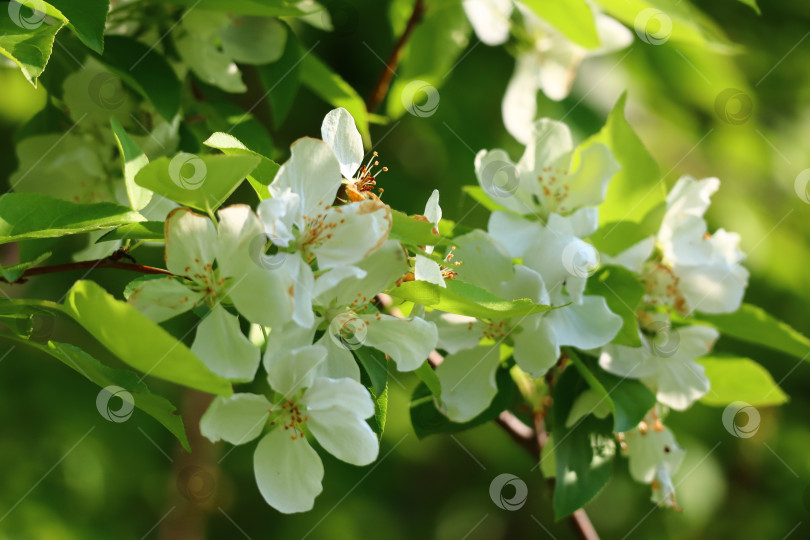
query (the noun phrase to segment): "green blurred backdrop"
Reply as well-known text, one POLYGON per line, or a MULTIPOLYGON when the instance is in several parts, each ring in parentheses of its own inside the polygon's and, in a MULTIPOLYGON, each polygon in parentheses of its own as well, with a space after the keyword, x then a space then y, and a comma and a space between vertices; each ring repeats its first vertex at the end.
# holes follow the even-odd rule
MULTIPOLYGON (((553 523, 550 493, 530 457, 493 424, 463 434, 417 440, 408 423, 408 397, 417 380, 403 374, 392 387, 389 419, 378 464, 358 469, 326 456, 325 488, 311 513, 285 517, 264 504, 252 478, 252 445, 236 448, 209 474, 183 468, 186 461, 170 437, 155 421, 138 411, 121 425, 105 421, 95 409, 98 388, 50 358, 4 341, 0 346, 0 539, 73 540, 171 538, 171 523, 180 518, 206 524, 209 538, 391 538, 472 539, 573 537, 567 522, 553 523), (500 509, 490 500, 489 483, 504 471, 521 477, 531 489, 525 507, 513 512, 500 509)), ((630 49, 583 64, 572 96, 558 104, 539 96, 541 115, 568 121, 580 139, 597 131, 622 90, 629 89, 627 117, 658 162, 669 186, 681 175, 717 176, 723 181, 709 215, 711 225, 740 232, 752 277, 747 299, 810 335, 806 306, 810 297, 807 205, 793 187, 796 176, 810 165, 810 38, 810 4, 799 0, 762 4, 762 16, 736 0, 697 1, 744 49, 736 56, 723 56, 681 45, 650 46, 637 39, 630 49), (718 98, 728 88, 740 91, 733 100, 718 98)), ((668 422, 689 454, 676 479, 683 513, 657 509, 649 500, 649 488, 630 481, 624 460, 618 460, 615 480, 586 508, 603 538, 806 538, 810 533, 810 429, 807 419, 810 367, 778 353, 723 339, 717 349, 747 355, 762 362, 792 398, 782 409, 762 410, 757 436, 739 440, 724 430, 720 410, 698 404, 686 413, 670 415, 668 422)), ((505 147, 516 159, 522 149, 503 129, 499 105, 514 63, 504 50, 479 44, 473 37, 464 59, 447 75, 436 114, 423 118, 406 115, 394 123, 372 126, 372 139, 389 171, 379 179, 387 201, 410 213, 420 213, 432 189, 439 188, 445 217, 468 226, 485 226, 488 213, 460 191, 463 185, 474 184, 473 156, 481 148, 505 147)), ((394 42, 383 1, 366 0, 347 4, 338 32, 329 35, 310 28, 301 36, 306 44, 320 40, 317 52, 363 95, 371 89, 394 42)), ((0 67, 0 182, 4 187, 15 166, 13 130, 45 105, 46 91, 33 89, 15 68, 0 67)), ((271 131, 280 156, 297 137, 319 134, 320 120, 330 108, 302 89, 285 124, 271 131)), ((59 299, 79 275, 62 274, 2 288, 8 295, 59 299)), ((99 269, 90 276, 117 295, 132 276, 99 269)), ((150 386, 181 403, 200 399, 154 379, 150 386)), ((64 323, 42 331, 48 339, 81 332, 77 327, 64 323)), ((159 248, 141 248, 138 259, 158 264, 162 255, 159 248)), ((267 107, 264 103, 253 112, 270 127, 267 107)), ((101 358, 115 362, 98 347, 87 346, 101 358)), ((54 254, 51 263, 70 258, 67 252, 54 254)), ((4 262, 15 255, 6 248, 4 262)), ((57 41, 72 38, 63 31, 57 41)))

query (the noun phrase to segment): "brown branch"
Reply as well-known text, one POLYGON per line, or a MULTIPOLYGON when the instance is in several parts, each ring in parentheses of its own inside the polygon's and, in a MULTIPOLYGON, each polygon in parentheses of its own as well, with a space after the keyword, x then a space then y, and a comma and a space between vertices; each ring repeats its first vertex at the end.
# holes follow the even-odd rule
POLYGON ((386 63, 386 64, 370 94, 366 101, 366 107, 369 112, 374 112, 379 106, 385 97, 387 93, 401 58, 402 50, 409 39, 412 33, 421 20, 425 11, 424 0, 415 0, 414 7, 412 13, 401 36, 397 41, 386 63))
MULTIPOLYGON (((115 269, 142 273, 145 274, 158 274, 172 276, 176 275, 169 271, 154 267, 131 263, 106 258, 96 260, 84 261, 29 268, 23 272, 22 276, 18 280, 10 283, 23 283, 30 277, 38 275, 71 271, 90 271, 96 269, 115 269)), ((5 278, 0 277, 1 282, 9 283, 5 278)))

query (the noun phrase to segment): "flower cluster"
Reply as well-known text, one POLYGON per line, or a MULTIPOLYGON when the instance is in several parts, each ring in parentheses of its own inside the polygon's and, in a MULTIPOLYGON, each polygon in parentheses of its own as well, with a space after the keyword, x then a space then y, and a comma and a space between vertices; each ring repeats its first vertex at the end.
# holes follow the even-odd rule
MULTIPOLYGON (((496 373, 508 357, 528 380, 540 381, 571 349, 597 357, 600 368, 621 377, 639 379, 652 390, 658 403, 636 429, 617 434, 637 480, 653 484, 655 501, 676 506, 671 477, 680 462, 680 451, 661 421, 668 409, 684 410, 709 390, 709 382, 696 359, 709 353, 718 333, 706 325, 674 328, 671 317, 685 316, 696 310, 719 314, 739 308, 748 273, 740 266, 739 237, 721 230, 709 236, 703 216, 719 181, 681 178, 668 197, 658 233, 603 261, 632 272, 645 291, 633 322, 639 346, 613 342, 626 322, 610 309, 604 296, 588 293, 588 279, 600 265, 600 252, 587 240, 598 230, 598 208, 619 165, 606 145, 592 141, 575 148, 567 125, 544 118, 535 122, 523 156, 515 164, 504 150, 483 150, 475 158, 475 170, 482 189, 501 207, 490 216, 488 231, 474 230, 447 240, 436 236, 436 246, 407 247, 390 237, 393 211, 374 194, 377 154, 364 165, 362 140, 348 111, 336 108, 325 117, 321 139, 302 138, 292 146, 290 159, 279 168, 256 212, 243 204, 220 209, 216 221, 181 207, 171 212, 166 221, 166 266, 176 276, 148 279, 132 287, 128 302, 158 323, 191 309, 201 315, 192 349, 212 372, 236 382, 253 382, 262 362, 271 391, 268 396, 246 393, 216 398, 201 424, 206 437, 241 445, 264 434, 255 452, 256 479, 267 502, 283 512, 308 511, 321 488, 323 469, 316 452, 306 442, 307 433, 338 458, 361 466, 375 459, 379 441, 364 420, 375 413, 372 396, 361 383, 362 371, 354 352, 362 346, 379 350, 403 372, 420 368, 434 347, 447 355, 436 369, 442 392, 436 399, 438 409, 455 423, 473 420, 489 407, 497 393, 496 373), (450 277, 500 300, 555 308, 499 317, 469 316, 430 302, 413 308, 409 319, 382 313, 374 298, 409 281, 424 282, 445 290, 450 277), (253 329, 250 339, 243 331, 242 318, 253 329)), ((589 391, 578 397, 569 421, 606 413, 589 391)), ((436 190, 419 219, 430 224, 437 235, 442 214, 436 190)))

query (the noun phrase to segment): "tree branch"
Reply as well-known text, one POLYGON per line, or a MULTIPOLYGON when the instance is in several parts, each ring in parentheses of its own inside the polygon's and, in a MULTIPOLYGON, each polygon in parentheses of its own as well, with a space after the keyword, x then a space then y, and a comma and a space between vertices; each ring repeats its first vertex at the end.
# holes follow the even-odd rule
POLYGON ((392 80, 401 58, 402 50, 410 37, 415 28, 421 20, 425 10, 424 0, 415 0, 414 7, 412 13, 402 34, 396 43, 392 52, 387 61, 384 69, 381 73, 366 102, 366 107, 369 112, 375 111, 386 96, 392 80))
POLYGON ((131 263, 106 258, 101 259, 36 267, 30 268, 24 271, 20 279, 10 282, 0 276, 0 282, 11 283, 23 283, 30 277, 38 275, 80 270, 89 271, 96 269, 115 269, 142 273, 145 274, 158 274, 172 276, 176 275, 169 271, 154 267, 131 263))

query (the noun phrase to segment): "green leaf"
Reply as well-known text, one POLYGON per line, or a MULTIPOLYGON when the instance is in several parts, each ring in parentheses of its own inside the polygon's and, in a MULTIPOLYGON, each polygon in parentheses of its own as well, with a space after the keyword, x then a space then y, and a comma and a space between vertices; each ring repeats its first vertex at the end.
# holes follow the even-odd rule
POLYGON ((383 434, 386 422, 388 406, 388 399, 389 393, 387 384, 382 393, 378 394, 375 390, 371 389, 370 393, 375 406, 374 422, 370 425, 377 435, 380 440, 383 434))
POLYGON ((434 225, 430 222, 419 220, 402 212, 392 209, 392 227, 388 237, 406 243, 423 246, 436 244, 440 238, 433 233, 434 225))
POLYGON ((288 114, 299 89, 301 77, 301 64, 305 51, 290 29, 282 57, 274 63, 256 66, 259 75, 266 92, 272 115, 274 128, 279 128, 286 118, 288 114))
POLYGON ((553 1, 543 0, 524 0, 525 4, 539 16, 558 30, 570 40, 587 49, 594 49, 600 46, 600 40, 598 35, 593 12, 585 0, 557 0, 553 1))
POLYGON ((687 1, 675 2, 668 0, 594 0, 608 14, 635 29, 638 35, 645 36, 648 43, 659 44, 667 40, 707 48, 715 52, 729 54, 737 51, 739 47, 731 43, 717 24, 687 1))
POLYGON ((457 423, 452 421, 440 412, 435 405, 435 399, 431 391, 425 383, 421 383, 417 386, 412 395, 410 409, 411 424, 417 437, 421 439, 433 434, 454 433, 467 430, 495 419, 500 413, 510 407, 518 397, 519 392, 507 368, 501 366, 496 373, 497 393, 489 407, 474 419, 464 423, 457 423))
POLYGON ((627 94, 623 93, 611 112, 603 129, 580 146, 580 150, 594 143, 602 143, 609 147, 622 169, 613 176, 608 186, 606 199, 599 207, 600 225, 612 221, 631 221, 640 222, 649 211, 665 199, 666 187, 660 176, 658 166, 626 120, 624 114, 624 110, 627 94))
POLYGON ((370 146, 370 137, 368 121, 368 115, 364 101, 350 85, 313 54, 307 52, 300 64, 300 74, 302 83, 322 99, 333 106, 345 108, 353 117, 366 146, 370 146))
POLYGON ((393 288, 389 292, 392 296, 419 304, 429 308, 472 317, 502 319, 522 316, 554 309, 553 307, 537 304, 528 299, 521 299, 510 301, 500 298, 477 286, 457 280, 445 280, 446 288, 423 281, 416 281, 406 282, 393 288))
POLYGON ((554 404, 551 410, 553 423, 552 436, 556 443, 553 450, 556 468, 553 504, 556 519, 560 519, 572 513, 586 504, 596 496, 611 478, 613 458, 615 453, 610 420, 597 418, 593 415, 587 415, 571 428, 567 428, 565 424, 575 399, 587 386, 577 369, 565 369, 557 382, 554 392, 554 404))
POLYGON ((13 283, 19 279, 27 269, 37 265, 49 258, 53 254, 50 252, 46 252, 41 254, 33 260, 18 263, 18 264, 7 266, 0 266, 0 273, 5 280, 9 283, 13 283))
POLYGON ((588 384, 600 397, 610 410, 614 420, 612 430, 614 432, 622 432, 632 429, 638 425, 650 409, 655 405, 656 399, 654 394, 640 381, 633 379, 618 377, 603 370, 594 362, 579 356, 569 350, 569 354, 576 369, 588 384))
POLYGON ((761 11, 757 4, 756 0, 738 0, 742 3, 750 7, 759 15, 761 15, 761 11))
POLYGON ((140 216, 125 207, 111 203, 79 204, 34 193, 8 193, 0 196, 0 244, 28 239, 56 237, 114 227, 140 220, 140 216))
POLYGON ((491 199, 480 186, 466 185, 461 189, 478 203, 487 209, 493 212, 496 211, 508 211, 506 208, 498 204, 491 199))
POLYGON ((729 314, 713 315, 700 313, 696 313, 690 322, 705 323, 712 325, 723 334, 748 342, 768 347, 806 361, 810 355, 810 340, 805 336, 787 324, 775 318, 759 307, 749 304, 743 304, 737 312, 729 314))
POLYGON ((36 86, 36 80, 43 72, 52 52, 55 36, 65 23, 61 20, 45 17, 43 13, 33 11, 27 5, 23 5, 16 2, 9 2, 3 9, 8 12, 0 15, 0 54, 7 57, 19 66, 27 80, 36 86))
POLYGON ((636 311, 645 293, 645 289, 633 272, 619 266, 605 266, 587 280, 586 294, 597 295, 604 297, 611 311, 622 317, 623 323, 622 328, 611 343, 635 347, 640 347, 641 343, 636 315, 636 311))
POLYGON ((426 386, 435 398, 440 401, 441 393, 441 383, 434 369, 427 360, 414 372, 418 377, 426 386))
POLYGON ((268 186, 274 178, 280 167, 277 163, 266 157, 248 148, 240 141, 235 137, 226 133, 218 132, 211 135, 203 144, 209 147, 217 149, 228 155, 234 155, 251 156, 259 158, 259 164, 247 177, 251 185, 262 200, 270 197, 268 186))
POLYGON ((121 155, 125 185, 129 202, 134 211, 141 210, 152 200, 152 192, 140 186, 135 183, 135 177, 139 171, 149 163, 149 160, 116 119, 113 116, 110 120, 113 132, 121 155))
POLYGON ((260 157, 245 155, 200 155, 179 153, 172 158, 163 157, 149 163, 136 176, 135 183, 176 202, 203 211, 216 209, 229 197, 238 186, 260 163, 260 157))
POLYGON ((165 57, 148 46, 134 39, 118 35, 109 35, 106 39, 104 54, 96 57, 122 80, 151 102, 160 115, 170 122, 179 111, 180 103, 181 84, 165 57))
POLYGON ((127 303, 116 299, 93 281, 81 280, 75 283, 68 293, 64 303, 64 311, 126 364, 146 374, 205 392, 227 396, 233 392, 228 381, 212 373, 185 345, 127 303))
POLYGON ((361 346, 353 351, 355 357, 361 365, 369 379, 369 384, 376 395, 382 395, 385 391, 387 387, 389 371, 386 355, 380 351, 366 346, 361 346))
POLYGON ((142 221, 121 226, 105 234, 95 242, 98 243, 113 240, 122 240, 126 239, 133 240, 153 240, 161 241, 165 240, 165 223, 160 221, 142 221))
POLYGON ((134 405, 154 418, 170 431, 180 442, 187 451, 191 451, 185 430, 182 418, 176 411, 176 407, 164 397, 151 393, 146 385, 137 374, 131 371, 111 368, 105 365, 79 348, 71 344, 49 341, 46 345, 28 341, 27 344, 40 350, 52 356, 100 387, 118 386, 124 389, 132 395, 134 405))
POLYGON ((164 2, 204 10, 216 11, 234 14, 261 16, 297 16, 306 14, 307 12, 296 6, 296 3, 285 0, 163 0, 164 2))
MULTIPOLYGON (((401 53, 401 59, 397 75, 394 79, 388 92, 386 111, 390 117, 397 118, 409 110, 420 116, 431 116, 441 102, 436 88, 441 86, 447 79, 459 57, 468 44, 471 28, 461 3, 455 0, 434 0, 429 2, 420 22, 415 28, 401 53)), ((412 11, 413 2, 409 4, 412 11)))
POLYGON ((69 28, 74 32, 85 45, 98 53, 102 53, 104 46, 104 33, 110 0, 83 0, 79 3, 74 0, 48 0, 48 3, 60 11, 63 16, 67 19, 69 28))
POLYGON ((715 357, 702 357, 696 361, 704 366, 706 374, 710 382, 711 389, 700 401, 706 405, 717 406, 724 406, 737 401, 742 401, 754 406, 771 406, 780 405, 788 401, 788 397, 773 379, 769 372, 762 366, 753 360, 742 357, 715 357))

